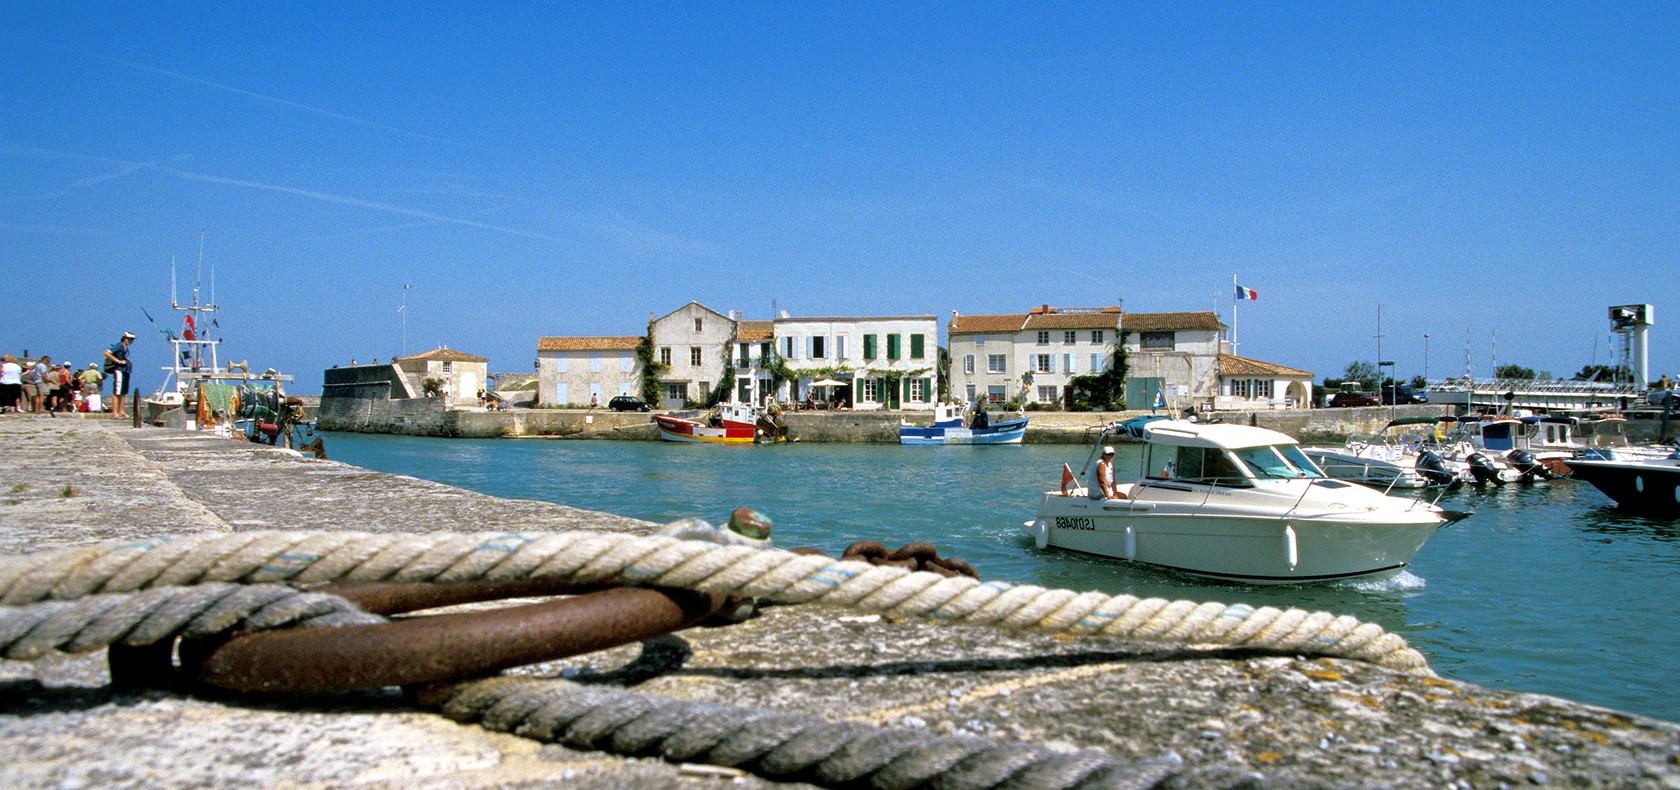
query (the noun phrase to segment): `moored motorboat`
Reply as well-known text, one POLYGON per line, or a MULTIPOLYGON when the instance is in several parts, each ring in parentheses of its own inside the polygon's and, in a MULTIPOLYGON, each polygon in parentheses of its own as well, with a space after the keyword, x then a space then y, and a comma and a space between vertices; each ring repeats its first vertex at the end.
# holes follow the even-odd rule
MULTIPOLYGON (((1119 499, 1092 499, 1085 488, 1068 488, 1071 469, 1064 466, 1063 490, 1047 492, 1027 530, 1041 547, 1056 547, 1131 561, 1205 577, 1254 584, 1286 584, 1393 575, 1407 566, 1436 529, 1467 514, 1453 513, 1415 499, 1393 497, 1354 483, 1328 479, 1290 436, 1250 426, 1163 421, 1144 426, 1143 477, 1117 486, 1119 499)), ((1099 434, 1098 448, 1119 429, 1112 424, 1099 434)), ((1090 482, 1092 464, 1089 460, 1083 473, 1090 482)))
POLYGON ((961 404, 939 404, 935 406, 934 422, 928 426, 918 426, 900 422, 899 437, 902 445, 1021 444, 1029 419, 1025 417, 992 423, 984 411, 976 413, 971 420, 966 419, 961 404))
POLYGON ((1624 509, 1669 518, 1680 518, 1680 451, 1665 458, 1631 460, 1573 459, 1567 462, 1573 471, 1573 476, 1593 485, 1624 509))
POLYGON ((721 403, 708 415, 700 419, 660 414, 653 417, 661 437, 664 441, 727 444, 773 443, 787 440, 786 426, 772 415, 761 416, 752 405, 737 403, 721 403))

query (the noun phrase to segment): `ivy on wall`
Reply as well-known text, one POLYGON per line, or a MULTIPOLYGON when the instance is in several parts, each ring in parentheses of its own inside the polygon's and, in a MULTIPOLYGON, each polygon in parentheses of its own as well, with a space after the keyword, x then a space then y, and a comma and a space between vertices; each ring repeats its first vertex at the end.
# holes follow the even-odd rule
POLYGON ((650 320, 646 334, 639 341, 635 351, 636 356, 641 365, 639 393, 644 401, 650 404, 657 404, 660 399, 659 377, 671 367, 655 359, 654 348, 652 337, 652 324, 650 320))

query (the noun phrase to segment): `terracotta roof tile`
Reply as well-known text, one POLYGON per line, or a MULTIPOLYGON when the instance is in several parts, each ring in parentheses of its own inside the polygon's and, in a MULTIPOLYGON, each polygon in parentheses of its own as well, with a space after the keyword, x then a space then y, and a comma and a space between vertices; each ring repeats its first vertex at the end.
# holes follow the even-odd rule
POLYGON ((1028 317, 1026 314, 993 315, 959 315, 950 322, 948 332, 953 333, 974 333, 1017 332, 1023 327, 1028 317))
POLYGON ((1219 357, 1220 374, 1226 376, 1269 376, 1291 378, 1313 378, 1315 374, 1306 371, 1229 354, 1224 354, 1219 357))
POLYGON ((399 361, 415 360, 420 361, 459 361, 464 362, 487 363, 487 358, 469 354, 451 349, 441 347, 429 351, 401 358, 399 361))
POLYGON ((635 350, 643 338, 639 336, 586 336, 582 337, 540 337, 538 343, 538 351, 616 350, 635 350))
POLYGON ((1121 321, 1121 314, 1110 312, 1081 312, 1079 313, 1068 313, 1034 314, 1029 316, 1025 328, 1031 330, 1100 329, 1116 329, 1121 321))
POLYGON ((1143 313, 1124 313, 1122 327, 1129 331, 1198 330, 1217 330, 1225 328, 1215 313, 1205 311, 1199 312, 1143 313))
POLYGON ((739 320, 737 324, 736 334, 737 340, 746 341, 754 341, 769 340, 773 338, 774 322, 769 320, 739 320))

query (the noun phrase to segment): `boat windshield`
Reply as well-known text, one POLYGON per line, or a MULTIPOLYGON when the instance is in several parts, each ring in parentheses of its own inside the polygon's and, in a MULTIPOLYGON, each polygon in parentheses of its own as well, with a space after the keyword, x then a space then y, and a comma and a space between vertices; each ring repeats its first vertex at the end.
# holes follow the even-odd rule
POLYGON ((1322 478, 1325 474, 1295 445, 1268 445, 1231 450, 1231 452, 1256 478, 1270 479, 1322 478))

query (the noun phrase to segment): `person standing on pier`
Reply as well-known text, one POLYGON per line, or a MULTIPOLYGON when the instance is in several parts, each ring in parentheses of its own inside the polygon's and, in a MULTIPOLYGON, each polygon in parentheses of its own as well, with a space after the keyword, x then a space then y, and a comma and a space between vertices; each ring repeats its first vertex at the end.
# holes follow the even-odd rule
POLYGON ((0 412, 19 412, 22 396, 22 383, 21 379, 22 369, 12 354, 5 354, 0 359, 0 412))
POLYGON ((105 358, 104 369, 112 377, 113 415, 119 419, 127 418, 124 401, 130 385, 131 363, 128 358, 129 348, 136 337, 130 332, 124 332, 117 343, 104 351, 105 358))

